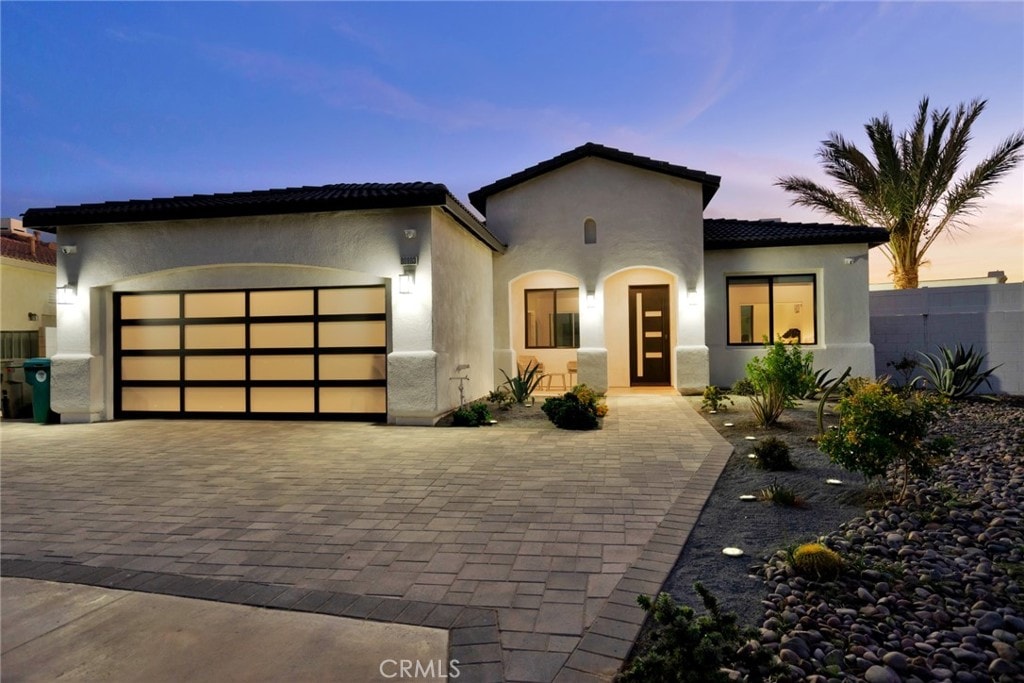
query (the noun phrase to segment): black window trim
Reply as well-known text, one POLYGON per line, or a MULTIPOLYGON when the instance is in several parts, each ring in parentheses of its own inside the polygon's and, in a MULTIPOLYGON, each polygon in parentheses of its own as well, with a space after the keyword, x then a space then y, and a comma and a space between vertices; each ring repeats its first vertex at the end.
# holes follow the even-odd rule
MULTIPOLYGON (((564 346, 552 345, 548 346, 530 345, 529 340, 529 333, 527 312, 529 311, 528 304, 529 294, 535 292, 551 292, 553 297, 553 309, 554 315, 558 315, 557 304, 557 292, 564 291, 572 291, 577 293, 577 308, 579 309, 579 287, 544 287, 540 288, 524 289, 523 327, 524 333, 524 345, 526 349, 578 349, 579 338, 577 336, 577 346, 564 346)), ((579 310, 575 314, 579 317, 579 310)))
POLYGON ((775 342, 776 334, 774 319, 774 288, 776 278, 797 277, 810 277, 812 286, 814 341, 808 346, 816 346, 820 343, 818 319, 819 319, 817 288, 817 282, 818 278, 816 273, 799 272, 797 273, 777 273, 767 274, 726 276, 726 313, 725 317, 726 335, 726 345, 732 347, 761 347, 764 343, 763 339, 755 340, 748 342, 732 342, 729 328, 731 316, 731 284, 736 283, 766 281, 769 297, 768 301, 770 342, 775 342))

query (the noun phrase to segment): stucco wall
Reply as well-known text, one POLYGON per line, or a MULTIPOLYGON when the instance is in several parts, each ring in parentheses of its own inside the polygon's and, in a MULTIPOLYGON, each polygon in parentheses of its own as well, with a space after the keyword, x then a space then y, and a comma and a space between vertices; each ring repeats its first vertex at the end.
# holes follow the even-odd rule
POLYGON ((979 389, 982 393, 992 391, 1019 395, 1024 394, 1024 283, 1016 283, 870 292, 871 334, 878 372, 890 374, 898 380, 899 374, 886 366, 886 362, 897 362, 905 356, 919 361, 918 352, 936 353, 939 345, 954 347, 958 343, 987 354, 982 370, 1001 365, 991 377, 991 388, 983 384, 979 389))
MULTIPOLYGON (((401 272, 400 256, 417 249, 420 260, 417 279, 429 283, 430 262, 429 250, 421 250, 422 241, 409 242, 403 231, 412 227, 428 241, 432 217, 429 209, 331 213, 60 228, 58 243, 78 246, 76 255, 58 254, 58 282, 78 283, 78 304, 58 307, 58 354, 54 357, 52 403, 65 422, 110 419, 111 331, 110 309, 111 291, 131 286, 145 289, 180 288, 351 284, 367 276, 372 283, 390 280, 401 272)), ((391 287, 389 352, 429 353, 433 342, 429 287, 418 301, 398 300, 397 288, 391 287)))
POLYGON ((470 377, 463 384, 465 400, 473 400, 484 396, 494 388, 492 357, 493 340, 492 293, 492 253, 490 249, 459 226, 445 212, 434 209, 430 238, 430 247, 432 258, 433 346, 437 354, 436 370, 437 404, 434 416, 457 407, 459 402, 459 382, 454 377, 470 377), (457 371, 459 365, 469 365, 468 369, 457 371))
MULTIPOLYGON (((650 267, 672 274, 683 297, 688 286, 703 290, 702 190, 700 184, 601 159, 586 158, 487 198, 488 228, 510 247, 506 253, 494 258, 494 293, 495 375, 500 377, 499 367, 513 372, 515 355, 510 332, 522 322, 511 318, 509 286, 518 276, 535 271, 558 271, 578 279, 582 292, 595 292, 597 307, 581 306, 580 381, 604 389, 609 385, 609 369, 622 360, 611 358, 607 347, 604 290, 607 277, 629 268, 650 267), (597 242, 584 245, 584 222, 589 218, 597 223, 597 242)), ((704 349, 704 317, 685 310, 675 316, 677 352, 680 346, 704 349)), ((706 366, 697 371, 702 380, 708 375, 706 366)))
POLYGON ((44 316, 53 316, 55 312, 52 299, 56 286, 55 267, 7 257, 0 257, 0 329, 7 331, 38 331, 44 323, 44 316), (37 320, 30 320, 28 314, 32 312, 38 316, 37 320))
POLYGON ((837 375, 850 366, 854 375, 872 377, 875 373, 874 354, 869 333, 867 244, 781 247, 708 251, 705 258, 707 339, 711 360, 711 384, 729 386, 744 375, 747 362, 764 351, 759 347, 730 347, 727 343, 727 276, 811 274, 816 275, 817 343, 804 345, 803 350, 814 352, 814 368, 833 368, 833 375, 837 375), (844 262, 853 256, 853 264, 844 262))

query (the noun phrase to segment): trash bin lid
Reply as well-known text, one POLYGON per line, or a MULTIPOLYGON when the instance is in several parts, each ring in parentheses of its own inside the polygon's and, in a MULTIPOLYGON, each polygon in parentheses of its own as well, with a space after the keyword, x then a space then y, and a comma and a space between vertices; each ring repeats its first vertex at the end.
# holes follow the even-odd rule
POLYGON ((51 366, 51 359, 40 357, 35 358, 29 358, 24 361, 23 366, 26 369, 30 369, 47 368, 51 366))

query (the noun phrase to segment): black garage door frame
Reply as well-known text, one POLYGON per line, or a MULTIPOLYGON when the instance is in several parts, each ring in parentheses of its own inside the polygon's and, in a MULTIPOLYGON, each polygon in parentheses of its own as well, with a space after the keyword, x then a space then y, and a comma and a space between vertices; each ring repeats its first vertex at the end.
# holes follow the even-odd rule
POLYGON ((321 287, 293 287, 131 291, 115 292, 113 298, 114 350, 114 414, 116 419, 220 419, 386 421, 387 412, 346 412, 322 412, 320 388, 329 387, 387 387, 387 379, 321 379, 320 374, 320 358, 327 355, 380 354, 386 359, 388 345, 333 347, 320 347, 320 323, 340 322, 385 321, 386 339, 391 334, 387 326, 386 302, 384 313, 319 314, 320 292, 326 290, 382 289, 387 302, 387 289, 384 284, 321 287), (313 347, 300 349, 294 347, 252 348, 250 330, 253 323, 312 323, 313 347), (289 387, 312 388, 314 401, 313 412, 252 411, 251 389, 260 387, 289 387), (252 317, 250 302, 253 292, 282 292, 299 290, 314 291, 312 315, 275 315, 252 317), (251 380, 251 358, 258 356, 293 356, 298 352, 313 357, 313 379, 251 380), (185 295, 206 293, 244 293, 245 317, 189 317, 185 315, 185 295), (186 325, 235 325, 245 322, 245 348, 186 349, 186 325), (186 358, 195 356, 220 357, 245 355, 245 380, 186 380, 186 358), (245 388, 245 411, 186 411, 186 389, 195 387, 245 388), (178 325, 179 337, 178 349, 124 349, 121 330, 127 326, 178 325), (122 389, 126 387, 152 387, 179 388, 179 411, 124 410, 122 389), (122 319, 122 299, 127 296, 162 295, 179 296, 177 317, 122 319), (139 379, 123 379, 122 359, 134 356, 178 358, 179 374, 177 380, 139 379))

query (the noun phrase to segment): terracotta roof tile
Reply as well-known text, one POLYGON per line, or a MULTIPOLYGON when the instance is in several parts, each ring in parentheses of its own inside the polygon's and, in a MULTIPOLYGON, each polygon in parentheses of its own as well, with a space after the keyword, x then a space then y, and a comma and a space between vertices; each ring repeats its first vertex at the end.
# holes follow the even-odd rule
POLYGON ((33 254, 31 239, 4 236, 0 236, 0 255, 11 258, 55 267, 57 258, 56 250, 46 243, 38 241, 33 254))
POLYGON ((470 202, 477 210, 486 215, 486 200, 490 196, 519 184, 587 157, 595 157, 617 162, 660 173, 701 183, 703 187, 703 206, 707 206, 711 199, 718 190, 721 178, 701 171, 641 156, 591 142, 578 147, 485 186, 469 194, 470 202))
POLYGON ((704 244, 706 250, 752 247, 762 247, 866 243, 873 247, 888 241, 888 233, 884 228, 863 226, 814 223, 791 223, 773 220, 704 219, 704 244))

